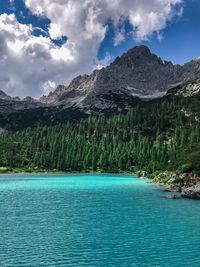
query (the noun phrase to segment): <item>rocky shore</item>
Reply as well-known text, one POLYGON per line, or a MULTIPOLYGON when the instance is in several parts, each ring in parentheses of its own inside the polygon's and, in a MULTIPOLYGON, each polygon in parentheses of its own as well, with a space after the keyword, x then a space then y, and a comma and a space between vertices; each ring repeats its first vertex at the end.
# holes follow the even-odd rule
POLYGON ((182 194, 181 192, 182 197, 187 198, 196 199, 200 200, 200 184, 196 185, 195 186, 183 189, 182 194))
POLYGON ((200 178, 197 174, 193 173, 178 173, 166 171, 167 172, 160 172, 154 173, 151 177, 155 183, 164 186, 164 191, 167 192, 172 193, 174 194, 165 195, 166 198, 175 199, 179 198, 179 196, 185 198, 193 199, 197 199, 200 200, 200 178), (178 196, 177 193, 181 193, 178 196))

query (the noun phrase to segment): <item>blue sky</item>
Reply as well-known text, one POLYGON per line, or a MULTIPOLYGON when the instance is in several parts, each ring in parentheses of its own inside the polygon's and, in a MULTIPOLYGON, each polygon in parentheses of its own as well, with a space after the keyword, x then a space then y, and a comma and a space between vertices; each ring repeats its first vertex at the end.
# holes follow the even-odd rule
POLYGON ((151 50, 153 52, 158 55, 162 58, 173 62, 177 64, 183 64, 188 61, 192 59, 200 56, 200 0, 189 0, 184 2, 184 8, 182 16, 174 18, 167 26, 162 32, 163 39, 159 41, 155 33, 148 41, 136 42, 133 40, 132 36, 127 37, 123 43, 116 47, 113 46, 112 39, 112 30, 109 31, 105 39, 100 48, 99 55, 100 56, 104 55, 109 49, 113 57, 123 54, 125 51, 133 46, 143 44, 147 45, 151 50))
POLYGON ((0 68, 5 70, 6 75, 2 72, 2 81, 0 80, 0 88, 12 95, 24 96, 29 94, 37 97, 43 93, 47 93, 59 83, 67 83, 78 74, 89 73, 97 66, 108 64, 115 58, 134 46, 142 44, 149 46, 151 50, 162 58, 178 64, 182 64, 192 59, 200 56, 200 0, 164 0, 161 5, 155 0, 143 0, 139 2, 135 0, 117 0, 118 8, 106 0, 91 1, 89 6, 82 10, 81 5, 77 5, 71 0, 45 0, 41 1, 35 0, 0 0, 0 42, 5 39, 5 45, 0 43, 0 47, 8 47, 1 51, 4 58, 4 64, 0 68), (117 45, 113 42, 118 33, 123 38, 117 45), (124 19, 129 9, 131 13, 124 19), (21 91, 16 91, 16 87, 21 87, 21 91), (152 20, 148 15, 153 12, 152 20), (22 56, 27 63, 22 62, 22 56), (29 30, 29 24, 33 25, 29 30), (69 9, 69 2, 72 1, 69 9), (10 75, 7 75, 9 69, 10 75), (12 17, 6 15, 14 15, 12 17))

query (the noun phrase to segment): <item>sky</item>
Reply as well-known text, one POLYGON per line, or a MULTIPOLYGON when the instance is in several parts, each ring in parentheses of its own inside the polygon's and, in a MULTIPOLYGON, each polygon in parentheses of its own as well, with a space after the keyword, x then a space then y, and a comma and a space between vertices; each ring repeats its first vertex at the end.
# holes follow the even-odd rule
POLYGON ((106 66, 112 62, 116 57, 121 55, 132 47, 143 44, 148 46, 152 52, 164 59, 171 61, 175 64, 182 64, 200 56, 200 0, 88 0, 0 0, 0 89, 10 95, 24 97, 28 95, 36 98, 46 95, 60 84, 67 84, 78 75, 91 73, 94 69, 106 66))

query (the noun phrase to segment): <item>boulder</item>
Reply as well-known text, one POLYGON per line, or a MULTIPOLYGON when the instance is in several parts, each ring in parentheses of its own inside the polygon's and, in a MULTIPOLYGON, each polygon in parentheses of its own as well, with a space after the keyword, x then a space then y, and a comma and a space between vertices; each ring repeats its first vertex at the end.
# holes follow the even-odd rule
POLYGON ((185 198, 196 199, 200 200, 200 185, 196 185, 198 186, 194 186, 187 188, 186 188, 182 191, 181 196, 185 198))
POLYGON ((178 185, 170 185, 166 187, 164 191, 167 192, 181 192, 181 187, 178 185))

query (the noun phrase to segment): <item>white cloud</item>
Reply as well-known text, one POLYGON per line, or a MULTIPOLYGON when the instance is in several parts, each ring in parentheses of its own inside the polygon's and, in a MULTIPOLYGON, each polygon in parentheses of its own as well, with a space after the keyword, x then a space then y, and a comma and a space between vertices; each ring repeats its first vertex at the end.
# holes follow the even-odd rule
POLYGON ((94 70, 97 69, 103 69, 101 68, 108 66, 106 65, 110 64, 112 58, 111 57, 110 53, 107 52, 104 58, 100 60, 97 60, 97 61, 93 68, 94 70))
POLYGON ((46 96, 47 95, 52 91, 54 90, 56 85, 54 81, 49 80, 45 82, 43 86, 43 92, 46 96))
MULTIPOLYGON (((52 89, 52 84, 55 86, 60 83, 65 83, 71 79, 80 72, 90 71, 87 65, 81 64, 81 62, 74 52, 71 44, 67 43, 60 47, 56 46, 52 43, 50 38, 41 36, 37 37, 32 34, 32 25, 23 25, 17 22, 14 14, 10 15, 4 14, 0 16, 0 70, 1 68, 0 77, 0 88, 9 94, 23 97, 27 95, 38 97, 42 94, 48 92, 47 85, 52 89)), ((92 63, 89 64, 91 67, 92 63)))
POLYGON ((137 40, 143 40, 148 38, 154 31, 158 33, 166 27, 166 23, 176 14, 180 14, 180 9, 176 12, 174 8, 176 4, 181 3, 181 0, 111 0, 39 0, 24 0, 28 8, 35 14, 49 18, 51 22, 49 30, 49 34, 51 38, 41 36, 37 37, 32 35, 33 29, 31 25, 23 25, 18 22, 14 15, 0 15, 0 66, 1 70, 0 77, 0 88, 13 95, 21 95, 19 96, 31 95, 38 98, 42 93, 49 92, 48 88, 61 83, 67 84, 75 75, 91 72, 96 65, 101 66, 107 64, 110 60, 109 53, 102 62, 97 62, 97 55, 99 47, 106 34, 108 21, 112 21, 116 34, 114 41, 114 45, 118 45, 124 38, 125 32, 121 26, 127 19, 133 28, 133 37, 137 40), (67 42, 60 47, 54 45, 51 40, 62 36, 67 36, 67 42))

